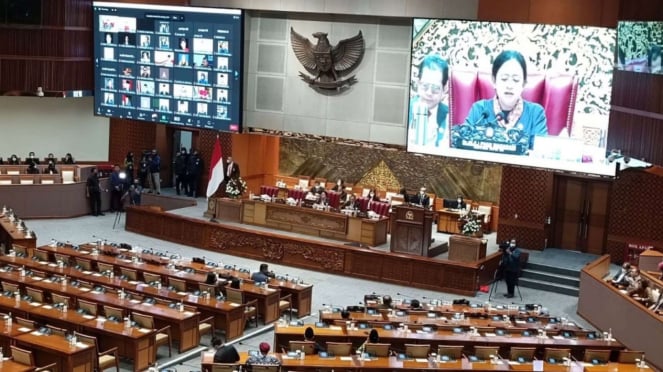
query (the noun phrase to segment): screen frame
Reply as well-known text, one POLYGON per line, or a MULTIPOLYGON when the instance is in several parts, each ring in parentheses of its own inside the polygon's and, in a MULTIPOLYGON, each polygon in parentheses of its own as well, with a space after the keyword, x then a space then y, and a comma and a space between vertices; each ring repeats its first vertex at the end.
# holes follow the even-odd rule
MULTIPOLYGON (((439 152, 422 151, 424 146, 420 145, 415 146, 411 145, 411 123, 413 112, 412 98, 416 96, 415 81, 415 69, 421 63, 416 56, 418 48, 415 44, 422 35, 423 27, 417 27, 417 22, 429 22, 433 21, 448 22, 461 22, 503 25, 543 26, 554 27, 575 27, 589 29, 601 29, 609 35, 615 52, 617 48, 617 35, 616 28, 596 26, 580 26, 549 24, 526 22, 490 21, 460 19, 413 17, 410 44, 410 77, 408 91, 406 130, 406 152, 415 154, 433 156, 440 156, 462 160, 468 160, 486 163, 491 163, 546 170, 548 171, 614 178, 618 174, 619 166, 608 159, 607 140, 611 112, 608 108, 605 117, 605 141, 602 147, 596 147, 605 151, 592 153, 598 159, 593 163, 563 161, 548 159, 532 159, 528 162, 518 162, 516 158, 522 155, 510 155, 496 152, 473 150, 467 150, 456 148, 450 146, 439 152)), ((614 86, 611 71, 609 88, 611 97, 614 86)), ((448 120, 447 127, 448 132, 455 125, 448 120)), ((451 71, 455 68, 449 64, 448 70, 451 71)), ((611 100, 604 103, 609 107, 611 104, 611 100)), ((447 90, 451 83, 447 82, 447 90)), ((442 33, 441 38, 447 37, 442 33)), ((484 71, 479 67, 478 72, 484 71)), ((569 141, 575 138, 568 137, 569 141)), ((451 72, 448 79, 451 80, 451 72)))
MULTIPOLYGON (((96 96, 93 111, 95 116, 139 121, 176 127, 189 130, 211 130, 230 133, 241 133, 245 131, 244 123, 245 65, 245 33, 246 11, 240 8, 222 7, 165 5, 145 3, 125 3, 94 0, 92 4, 93 8, 93 39, 94 59, 97 57, 96 49, 103 46, 95 42, 95 34, 104 32, 98 29, 98 16, 97 7, 115 7, 124 9, 154 11, 183 12, 205 14, 212 16, 218 14, 233 16, 240 16, 237 28, 240 34, 227 40, 236 40, 237 54, 227 58, 237 61, 232 69, 227 72, 229 82, 234 79, 236 83, 228 90, 229 96, 233 95, 232 90, 236 90, 236 107, 231 109, 229 104, 227 109, 229 119, 227 124, 217 125, 223 123, 223 119, 211 114, 209 118, 213 123, 213 127, 190 125, 173 121, 147 120, 135 117, 130 118, 117 115, 107 115, 98 113, 97 98, 96 96), (232 119, 231 112, 236 111, 236 121, 232 119), (237 78, 233 77, 237 71, 237 78)), ((95 84, 93 93, 103 93, 102 88, 103 78, 98 71, 99 67, 96 61, 93 66, 93 72, 95 84)), ((169 111, 170 117, 177 115, 177 108, 178 100, 172 92, 176 80, 170 78, 171 93, 168 98, 172 101, 169 111)), ((194 99, 190 100, 192 106, 202 102, 207 103, 212 102, 216 103, 214 97, 209 101, 194 99)), ((153 79, 155 92, 149 99, 158 99, 156 92, 159 84, 159 80, 153 79)), ((218 89, 224 89, 210 83, 212 98, 218 89)), ((156 43, 158 35, 154 33, 155 43, 149 50, 153 53, 158 50, 156 43)), ((122 79, 118 71, 116 82, 119 87, 122 79)), ((217 74, 222 70, 210 69, 209 74, 217 74)), ((140 61, 137 57, 134 63, 138 68, 140 61)), ((138 109, 138 98, 133 106, 138 109)), ((177 55, 176 49, 172 49, 172 54, 177 55)), ((151 68, 158 68, 159 66, 152 64, 151 68)), ((136 75, 135 84, 140 80, 136 75)), ((196 75, 196 70, 192 68, 192 73, 196 75)), ((194 81, 191 85, 195 89, 196 85, 194 81)), ((194 47, 192 39, 190 48, 194 47)), ((196 54, 191 53, 192 60, 196 54)), ((154 113, 154 107, 149 110, 154 113)), ((119 88, 116 93, 120 93, 119 88)), ((103 100, 99 96, 99 101, 103 100)))

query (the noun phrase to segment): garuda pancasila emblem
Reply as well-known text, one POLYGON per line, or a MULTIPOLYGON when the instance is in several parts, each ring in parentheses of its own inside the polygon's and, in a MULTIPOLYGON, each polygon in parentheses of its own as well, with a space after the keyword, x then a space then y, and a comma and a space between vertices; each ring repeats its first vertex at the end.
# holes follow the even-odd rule
POLYGON ((299 76, 312 87, 327 89, 338 89, 346 85, 350 85, 357 82, 355 75, 340 80, 339 75, 349 72, 357 67, 363 56, 365 48, 361 30, 356 36, 339 41, 337 45, 332 47, 326 33, 318 32, 311 34, 319 40, 314 46, 308 39, 291 29, 291 42, 294 53, 300 62, 313 77, 300 71, 299 76))

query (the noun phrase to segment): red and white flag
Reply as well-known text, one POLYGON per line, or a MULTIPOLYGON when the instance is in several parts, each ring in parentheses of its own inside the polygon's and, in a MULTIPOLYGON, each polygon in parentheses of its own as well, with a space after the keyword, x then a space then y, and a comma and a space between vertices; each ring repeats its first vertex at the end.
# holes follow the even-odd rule
POLYGON ((220 143, 219 136, 217 135, 212 154, 211 158, 209 175, 209 180, 206 194, 208 198, 212 196, 217 190, 219 186, 224 180, 224 171, 223 166, 221 145, 220 143))

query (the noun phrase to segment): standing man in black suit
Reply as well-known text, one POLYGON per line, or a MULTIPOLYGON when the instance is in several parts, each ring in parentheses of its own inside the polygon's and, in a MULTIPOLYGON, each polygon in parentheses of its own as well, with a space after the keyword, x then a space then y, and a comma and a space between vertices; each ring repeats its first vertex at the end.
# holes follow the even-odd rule
POLYGON ((504 296, 507 298, 514 298, 514 290, 517 283, 520 270, 520 256, 521 252, 516 243, 516 239, 511 239, 508 246, 504 248, 501 265, 503 269, 507 288, 507 292, 504 296))
POLYGON ((226 173, 225 171, 226 178, 231 179, 236 179, 240 177, 240 170, 238 165, 234 162, 232 157, 230 155, 227 159, 226 173))
POLYGON ((429 208, 430 204, 430 198, 426 193, 426 189, 425 187, 421 187, 419 193, 415 194, 414 196, 410 196, 409 199, 410 203, 413 204, 421 206, 425 208, 429 208))
POLYGON ((89 199, 93 216, 105 215, 101 211, 101 190, 99 182, 98 173, 96 166, 95 168, 92 168, 91 172, 87 179, 86 186, 86 197, 89 199))

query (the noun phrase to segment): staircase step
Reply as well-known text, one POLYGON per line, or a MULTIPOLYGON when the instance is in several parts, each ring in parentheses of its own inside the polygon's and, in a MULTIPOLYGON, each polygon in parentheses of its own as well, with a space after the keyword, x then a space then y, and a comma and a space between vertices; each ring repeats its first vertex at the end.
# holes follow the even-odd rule
POLYGON ((579 288, 560 284, 550 283, 549 281, 545 281, 521 277, 518 282, 521 287, 531 288, 545 291, 563 294, 577 297, 579 294, 579 288))
POLYGON ((528 262, 526 265, 526 269, 531 269, 532 270, 553 273, 566 276, 580 278, 580 270, 576 270, 564 268, 560 268, 555 266, 548 265, 536 263, 528 262))
POLYGON ((537 280, 556 284, 560 284, 572 287, 579 288, 580 281, 578 276, 570 276, 558 274, 545 271, 533 270, 529 268, 523 270, 521 278, 533 279, 537 280))

